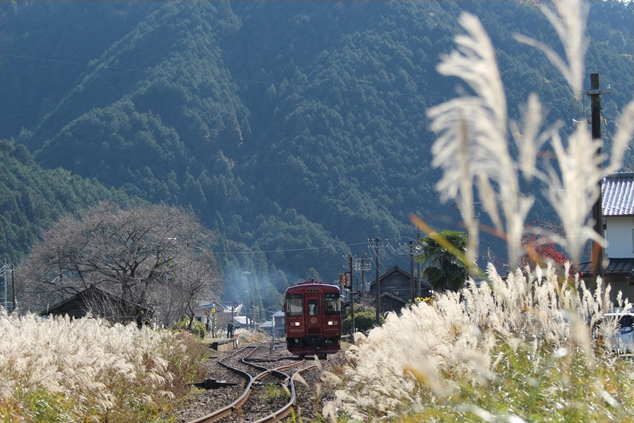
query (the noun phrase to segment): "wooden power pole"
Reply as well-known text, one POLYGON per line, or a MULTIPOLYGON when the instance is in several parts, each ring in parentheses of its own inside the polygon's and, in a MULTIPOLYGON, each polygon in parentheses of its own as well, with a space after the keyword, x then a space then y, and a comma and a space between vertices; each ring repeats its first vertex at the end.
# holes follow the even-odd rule
MULTIPOLYGON (((417 260, 417 296, 421 298, 422 292, 421 294, 422 289, 421 285, 421 265, 420 261, 417 260)), ((417 251, 421 251, 419 250, 418 250, 420 243, 420 230, 417 230, 417 251)))
POLYGON ((366 272, 365 265, 365 252, 363 252, 361 263, 361 298, 365 300, 365 289, 366 285, 365 280, 365 270, 366 272))
POLYGON ((353 259, 351 255, 349 255, 349 261, 350 283, 350 294, 351 316, 351 322, 350 337, 351 343, 354 343, 355 321, 354 310, 354 298, 355 290, 354 292, 353 265, 353 259))
POLYGON ((410 275, 411 295, 411 299, 413 305, 415 302, 415 293, 416 295, 415 288, 414 267, 413 241, 411 240, 409 241, 410 253, 410 275))
MULTIPOLYGON (((600 142, 596 152, 597 157, 601 158, 601 100, 600 98, 601 94, 609 94, 611 91, 610 86, 605 90, 600 90, 599 74, 594 72, 591 76, 591 89, 586 92, 591 98, 591 114, 592 138, 600 142)), ((594 231, 601 237, 603 237, 603 223, 602 200, 602 179, 598 182, 599 195, 593 207, 592 211, 594 222, 594 231)), ((593 242, 592 256, 593 270, 595 281, 599 277, 603 278, 604 274, 603 263, 603 249, 599 243, 593 242)), ((602 168, 601 161, 598 162, 600 172, 602 168)))
POLYGON ((379 326, 380 324, 380 280, 379 275, 380 277, 379 256, 379 244, 380 240, 378 237, 375 239, 376 253, 376 325, 379 326))

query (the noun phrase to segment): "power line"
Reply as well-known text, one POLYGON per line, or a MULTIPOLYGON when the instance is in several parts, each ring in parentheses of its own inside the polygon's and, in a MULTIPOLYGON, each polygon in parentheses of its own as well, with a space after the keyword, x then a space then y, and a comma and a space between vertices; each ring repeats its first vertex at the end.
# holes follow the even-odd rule
MULTIPOLYGON (((290 249, 263 250, 251 251, 225 251, 211 252, 214 254, 253 254, 268 253, 289 252, 308 251, 315 250, 319 250, 333 248, 340 248, 333 245, 317 247, 310 247, 290 249)), ((364 245, 367 243, 363 242, 361 243, 357 243, 343 244, 349 246, 364 245)))
MULTIPOLYGON (((58 60, 33 57, 14 55, 4 53, 0 56, 5 57, 19 58, 31 60, 50 62, 74 65, 86 67, 93 66, 97 67, 100 65, 96 63, 91 64, 91 63, 85 64, 87 63, 74 62, 58 60)), ((116 66, 104 65, 104 67, 111 69, 136 71, 148 73, 151 71, 141 69, 121 67, 116 66)))
MULTIPOLYGON (((108 65, 103 63, 87 63, 75 62, 52 59, 37 57, 16 55, 4 53, 0 56, 15 58, 73 65, 86 67, 93 66, 97 68, 101 66, 104 69, 124 70, 150 73, 150 70, 115 66, 108 65)), ((340 91, 365 93, 368 90, 361 88, 350 88, 328 87, 315 86, 295 84, 287 82, 280 82, 258 81, 245 79, 231 78, 227 78, 228 81, 240 83, 273 85, 278 86, 284 85, 307 89, 313 89, 329 91, 338 90, 340 91)), ((448 96, 442 95, 431 95, 404 93, 399 91, 385 91, 375 90, 379 94, 419 98, 423 99, 428 98, 440 98, 446 101, 448 96)), ((359 80, 358 82, 372 84, 372 81, 359 80)))

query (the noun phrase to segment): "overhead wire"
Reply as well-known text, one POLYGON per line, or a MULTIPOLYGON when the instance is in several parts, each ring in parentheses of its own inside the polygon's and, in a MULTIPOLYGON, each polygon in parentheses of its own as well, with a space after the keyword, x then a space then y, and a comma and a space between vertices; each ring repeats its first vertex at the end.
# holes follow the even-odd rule
MULTIPOLYGON (((240 251, 216 251, 211 253, 216 254, 251 254, 272 253, 295 252, 304 251, 321 250, 326 249, 333 248, 337 249, 339 247, 332 245, 327 245, 329 246, 315 247, 296 248, 290 249, 262 250, 240 251)), ((352 243, 344 245, 349 246, 363 245, 366 243, 352 243)))
MULTIPOLYGON (((7 53, 3 53, 2 58, 8 57, 15 58, 73 65, 87 67, 93 66, 97 69, 100 65, 104 69, 124 70, 151 73, 151 70, 108 65, 101 62, 89 63, 73 62, 39 57, 16 55, 7 53)), ((315 84, 315 81, 309 82, 309 85, 289 83, 288 81, 284 82, 257 81, 255 80, 235 78, 227 77, 228 81, 240 83, 261 84, 279 86, 284 85, 307 89, 315 89, 329 91, 335 90, 349 92, 356 92, 363 93, 367 91, 362 88, 350 88, 311 86, 310 84, 315 84)), ((401 96, 421 98, 421 99, 430 98, 442 98, 445 102, 447 99, 447 95, 420 94, 406 93, 399 91, 389 91, 377 90, 373 87, 378 94, 401 96)), ((373 81, 358 80, 357 82, 373 84, 373 81)))
MULTIPOLYGON (((93 66, 97 67, 101 65, 107 69, 135 71, 150 73, 150 70, 107 65, 96 63, 84 63, 34 57, 9 54, 3 53, 2 57, 8 57, 57 63, 88 67, 93 66)), ((308 86, 290 83, 279 82, 259 81, 235 78, 226 78, 234 82, 256 84, 263 84, 280 86, 283 84, 307 89, 332 90, 336 90, 350 92, 365 92, 362 88, 356 89, 333 87, 308 86)), ((257 251, 228 251, 216 252, 213 254, 255 254, 264 253, 295 252, 317 250, 332 248, 333 245, 321 247, 312 247, 289 249, 263 250, 257 251)), ((392 95, 426 98, 441 98, 446 99, 446 96, 403 93, 398 91, 376 91, 380 93, 392 95)), ((599 68, 599 62, 595 46, 590 29, 588 27, 588 32, 590 35, 591 44, 596 66, 599 68)), ((544 42, 550 46, 550 43, 546 35, 540 19, 538 19, 539 28, 544 42)), ((453 217, 454 228, 459 228, 459 222, 458 215, 460 212, 457 206, 454 210, 453 217)), ((388 247, 384 250, 390 253, 393 259, 395 256, 395 248, 388 242, 388 247)), ((574 96, 564 116, 565 121, 574 103, 577 99, 574 96)), ((537 182, 535 180, 527 192, 532 192, 535 187, 537 182)), ((374 248, 370 248, 370 244, 368 242, 368 249, 370 254, 374 254, 374 248)), ((610 135, 606 122, 604 121, 605 128, 609 139, 610 135)), ((346 244, 347 246, 362 245, 366 243, 356 243, 354 244, 346 244)), ((520 189, 525 180, 523 176, 520 185, 520 189)), ((371 81, 358 81, 362 83, 371 83, 371 81)), ((533 10, 536 5, 531 3, 533 10)))
MULTIPOLYGON (((398 253, 396 249, 392 244, 390 239, 388 239, 386 243, 386 247, 385 252, 386 259, 392 262, 397 261, 399 260, 398 253)), ((384 267, 387 269, 387 266, 384 267)))
MULTIPOLYGON (((590 38, 591 45, 595 62, 596 67, 597 69, 597 73, 601 74, 600 62, 599 62, 592 34, 589 25, 587 28, 590 38)), ((610 141, 612 141, 611 135, 609 129, 606 117, 605 119, 603 108, 601 108, 600 111, 601 120, 605 129, 607 138, 610 141)))
MULTIPOLYGON (((600 67, 597 54, 595 45, 591 31, 588 25, 587 29, 589 36, 594 59, 597 70, 600 74, 600 67)), ((565 122, 570 111, 575 102, 580 100, 574 95, 563 118, 564 123, 565 122)), ((541 20, 538 20, 544 41, 550 45, 545 35, 543 28, 541 24, 541 20)), ((535 178, 533 183, 526 193, 531 193, 535 187, 538 182, 535 178)), ((609 140, 610 136, 607 124, 604 120, 604 124, 609 140)), ((522 181, 520 184, 520 189, 524 181, 524 177, 522 177, 522 181)), ((550 141, 550 138, 544 146, 545 148, 550 141)), ((533 8, 535 7, 533 4, 533 8)))
MULTIPOLYGON (((2 53, 2 57, 9 57, 40 61, 57 63, 74 65, 86 67, 94 66, 96 68, 101 65, 98 63, 86 63, 66 61, 28 56, 15 55, 6 53, 2 53)), ((146 69, 142 69, 123 67, 107 65, 104 65, 105 68, 119 70, 137 71, 140 72, 150 73, 150 71, 146 69)))

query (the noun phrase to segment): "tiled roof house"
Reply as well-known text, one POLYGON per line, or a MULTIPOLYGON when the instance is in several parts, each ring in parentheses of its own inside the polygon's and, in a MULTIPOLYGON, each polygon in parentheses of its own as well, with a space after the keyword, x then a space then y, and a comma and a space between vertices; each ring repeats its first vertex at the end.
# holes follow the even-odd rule
MULTIPOLYGON (((612 291, 614 295, 621 290, 630 301, 634 301, 634 282, 631 278, 631 273, 634 268, 634 172, 619 172, 604 178, 602 185, 602 207, 604 219, 604 236, 607 242, 605 253, 608 263, 604 271, 604 280, 612 285, 612 291)), ((592 263, 584 263, 579 266, 579 271, 586 275, 592 275, 592 263)))
MULTIPOLYGON (((380 284, 380 309, 382 313, 393 311, 400 314, 402 308, 411 299, 411 281, 410 274, 396 266, 394 266, 379 276, 380 284)), ((427 297, 432 294, 431 286, 420 280, 421 288, 421 297, 427 297)), ((368 295, 372 298, 376 298, 376 279, 370 282, 370 289, 368 295)))

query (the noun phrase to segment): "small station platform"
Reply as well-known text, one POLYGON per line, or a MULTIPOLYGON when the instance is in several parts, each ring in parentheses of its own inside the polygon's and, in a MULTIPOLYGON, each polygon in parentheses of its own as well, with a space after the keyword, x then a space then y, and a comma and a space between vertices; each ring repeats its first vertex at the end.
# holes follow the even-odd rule
POLYGON ((239 342, 239 337, 232 338, 234 339, 228 338, 218 338, 213 340, 209 345, 209 347, 219 352, 231 351, 238 346, 239 342))

